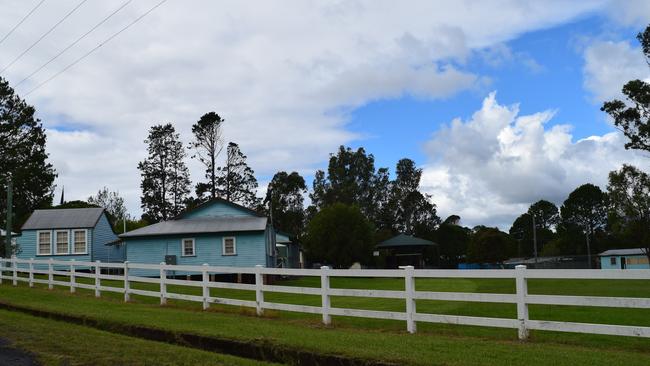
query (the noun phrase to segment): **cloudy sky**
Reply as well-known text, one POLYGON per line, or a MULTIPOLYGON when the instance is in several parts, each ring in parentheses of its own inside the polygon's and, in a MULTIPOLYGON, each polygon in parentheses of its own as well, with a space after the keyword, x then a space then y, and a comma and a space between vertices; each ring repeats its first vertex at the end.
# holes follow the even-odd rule
MULTIPOLYGON (((326 167, 328 155, 341 144, 365 148, 375 156, 378 166, 393 167, 398 159, 409 156, 425 169, 422 189, 432 194, 441 216, 460 214, 465 225, 486 224, 505 228, 533 201, 544 198, 560 204, 569 192, 584 182, 606 185, 607 173, 625 163, 650 168, 650 158, 623 150, 624 139, 599 110, 602 101, 618 96, 622 83, 633 78, 650 79, 650 71, 633 36, 650 22, 650 2, 644 1, 369 1, 191 1, 169 0, 72 67, 41 86, 46 81, 158 4, 159 0, 46 1, 0 45, 1 73, 37 111, 47 130, 50 158, 58 172, 57 199, 64 185, 67 199, 84 199, 105 185, 125 196, 131 213, 139 214, 140 177, 136 165, 145 155, 144 139, 151 124, 173 122, 187 143, 191 126, 203 113, 214 110, 226 119, 225 138, 240 144, 263 187, 277 170, 297 170, 311 183, 315 169, 326 167), (116 14, 36 74, 20 82, 117 9, 116 14)), ((0 0, 0 38, 7 34, 40 0, 18 1, 0 0)), ((201 167, 189 160, 193 181, 201 179, 201 167)))

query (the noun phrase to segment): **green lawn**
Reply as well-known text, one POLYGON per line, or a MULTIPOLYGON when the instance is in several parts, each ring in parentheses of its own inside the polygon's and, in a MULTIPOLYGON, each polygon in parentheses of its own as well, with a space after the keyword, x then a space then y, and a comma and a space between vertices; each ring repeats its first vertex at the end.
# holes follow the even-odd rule
MULTIPOLYGON (((120 294, 104 292, 101 300, 94 299, 91 291, 81 290, 76 295, 69 295, 64 287, 49 292, 41 285, 36 289, 27 289, 25 283, 15 289, 5 283, 0 288, 0 300, 17 304, 130 324, 152 325, 172 330, 249 340, 259 339, 309 350, 392 360, 412 364, 444 364, 455 365, 528 363, 570 365, 590 363, 597 364, 650 364, 650 339, 533 331, 531 341, 523 344, 516 340, 516 330, 418 323, 418 335, 405 334, 405 322, 339 317, 334 317, 334 327, 323 327, 317 315, 267 311, 264 319, 253 316, 255 310, 213 305, 209 312, 201 312, 199 303, 169 300, 168 306, 158 307, 158 299, 134 296, 132 303, 122 304, 120 294)), ((650 297, 650 281, 556 280, 530 280, 529 288, 530 293, 642 297, 650 297)), ((531 317, 535 319, 561 320, 650 326, 650 310, 556 306, 531 306, 531 317)), ((515 317, 515 305, 433 301, 418 301, 418 312, 502 317, 515 317)), ((485 279, 429 280, 418 279, 416 283, 417 290, 514 293, 514 281, 485 279)), ((333 298, 333 306, 401 311, 404 306, 403 301, 386 299, 342 298, 333 298)), ((333 278, 332 287, 358 288, 403 289, 402 281, 395 279, 361 279, 333 278)), ((266 293, 266 301, 320 305, 320 297, 288 294, 266 293)), ((254 293, 247 291, 213 289, 212 296, 254 299, 254 293)), ((319 286, 319 278, 305 278, 286 281, 283 285, 319 286)), ((170 292, 200 294, 200 289, 168 286, 170 292)), ((151 289, 158 285, 140 284, 132 287, 151 289)), ((119 282, 102 281, 104 285, 120 286, 119 282)))
POLYGON ((0 310, 0 329, 2 329, 2 338, 9 340, 13 347, 25 350, 35 355, 38 361, 44 365, 58 366, 63 365, 104 365, 108 366, 121 365, 230 365, 247 366, 272 364, 171 345, 141 339, 118 335, 86 327, 45 319, 8 311, 0 310))

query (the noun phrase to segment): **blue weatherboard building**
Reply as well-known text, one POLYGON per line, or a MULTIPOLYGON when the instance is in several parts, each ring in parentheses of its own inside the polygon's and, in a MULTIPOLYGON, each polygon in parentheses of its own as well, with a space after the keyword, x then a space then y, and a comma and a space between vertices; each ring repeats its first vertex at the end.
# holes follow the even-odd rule
MULTIPOLYGON (((250 267, 261 265, 268 267, 275 267, 277 262, 276 235, 269 218, 242 206, 220 199, 213 199, 170 220, 157 223, 119 235, 126 248, 126 259, 132 263, 143 263, 158 264, 162 262, 181 265, 201 265, 205 263, 215 266, 250 267)), ((143 271, 138 271, 138 275, 149 275, 143 271)))
POLYGON ((115 262, 122 262, 125 258, 125 248, 120 245, 109 245, 117 240, 117 236, 113 231, 103 208, 69 208, 67 209, 47 209, 34 211, 21 228, 21 235, 16 238, 16 257, 23 259, 33 258, 40 260, 52 258, 56 260, 65 260, 115 262))
POLYGON ((633 248, 631 249, 618 249, 608 250, 599 254, 601 266, 602 269, 650 269, 650 261, 643 248, 633 248))

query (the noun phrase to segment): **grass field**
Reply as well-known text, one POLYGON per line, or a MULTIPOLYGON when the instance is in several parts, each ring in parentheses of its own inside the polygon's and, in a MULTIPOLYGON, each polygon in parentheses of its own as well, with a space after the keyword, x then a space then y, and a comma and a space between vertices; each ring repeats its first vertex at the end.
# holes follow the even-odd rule
MULTIPOLYGON (((267 311, 265 318, 256 318, 251 314, 255 311, 225 306, 212 306, 208 312, 199 311, 201 304, 171 300, 166 307, 157 306, 158 299, 134 296, 132 304, 121 303, 121 294, 102 292, 102 300, 96 300, 90 291, 79 290, 78 294, 70 295, 64 287, 49 291, 42 288, 27 289, 25 283, 16 289, 6 284, 0 286, 0 300, 21 305, 131 324, 151 325, 167 329, 248 340, 262 340, 319 352, 326 352, 397 361, 401 363, 425 365, 434 364, 458 365, 499 364, 556 364, 560 365, 593 364, 650 364, 650 339, 533 331, 530 343, 516 342, 516 330, 418 323, 418 335, 406 335, 404 322, 354 318, 334 317, 334 328, 320 325, 320 317, 307 314, 267 311)), ((607 296, 650 297, 650 281, 558 280, 530 280, 529 293, 607 296)), ((530 306, 531 319, 539 319, 650 326, 650 310, 556 306, 530 306)), ((432 301, 418 301, 418 312, 502 317, 515 317, 515 305, 432 301)), ((416 283, 417 290, 514 293, 514 282, 509 280, 419 279, 416 283)), ((332 306, 384 310, 403 310, 403 300, 334 297, 332 306)), ((353 288, 403 289, 400 279, 360 279, 334 278, 332 287, 353 288)), ((319 296, 267 293, 266 301, 320 305, 319 296)), ((254 299, 254 294, 247 291, 213 289, 212 296, 254 299)), ((319 278, 305 278, 286 281, 282 285, 319 286, 319 278)), ((200 289, 169 285, 170 292, 199 294, 200 289)), ((139 284, 133 288, 154 289, 157 285, 139 284)), ((106 285, 120 287, 120 282, 102 281, 106 285)))
POLYGON ((75 365, 96 365, 100 366, 129 365, 228 365, 239 366, 270 365, 274 364, 250 360, 150 341, 118 335, 81 326, 64 323, 12 312, 0 310, 0 329, 2 329, 2 338, 8 339, 13 347, 26 350, 34 354, 40 363, 46 366, 75 365))

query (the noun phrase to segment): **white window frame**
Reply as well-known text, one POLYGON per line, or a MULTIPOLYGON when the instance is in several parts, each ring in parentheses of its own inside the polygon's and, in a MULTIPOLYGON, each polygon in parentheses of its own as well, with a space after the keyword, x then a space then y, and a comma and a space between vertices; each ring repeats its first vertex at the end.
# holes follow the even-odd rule
POLYGON ((237 250, 236 237, 232 236, 227 236, 229 237, 223 237, 222 240, 222 256, 236 256, 237 254, 237 250), (227 239, 232 239, 233 243, 233 253, 226 253, 226 240, 229 240, 227 239))
POLYGON ((193 238, 185 238, 181 239, 181 257, 195 257, 196 255, 196 250, 195 239, 193 238), (192 254, 185 254, 185 242, 187 241, 191 241, 192 243, 192 254))
POLYGON ((54 230, 54 236, 53 234, 54 239, 53 243, 54 255, 69 255, 70 253, 70 231, 68 230, 54 230), (66 250, 65 252, 59 252, 58 249, 58 238, 60 233, 66 233, 67 237, 67 241, 66 250))
POLYGON ((36 232, 36 246, 37 256, 41 256, 52 255, 52 237, 53 239, 52 231, 48 230, 40 230, 36 232), (47 253, 43 252, 41 252, 40 239, 41 233, 48 233, 49 235, 49 249, 47 253))
POLYGON ((71 246, 71 254, 76 255, 87 255, 88 253, 88 229, 74 229, 70 231, 72 232, 71 246), (81 232, 83 231, 84 233, 84 237, 85 247, 83 252, 77 252, 76 249, 76 241, 75 237, 77 232, 81 232))

